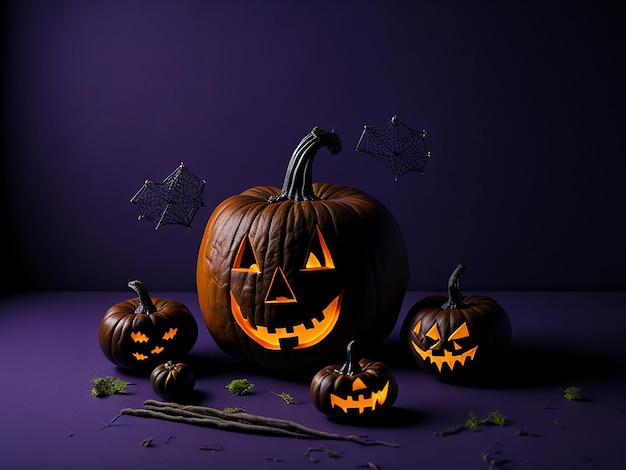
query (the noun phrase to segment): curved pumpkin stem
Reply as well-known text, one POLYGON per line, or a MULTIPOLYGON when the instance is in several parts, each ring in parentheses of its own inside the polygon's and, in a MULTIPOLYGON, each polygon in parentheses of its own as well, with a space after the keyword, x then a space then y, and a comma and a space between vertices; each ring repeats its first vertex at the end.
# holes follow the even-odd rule
POLYGON ((463 299, 464 298, 460 290, 459 283, 459 278, 461 273, 465 270, 465 266, 463 264, 459 264, 455 269, 451 275, 448 282, 448 301, 440 307, 445 310, 464 308, 465 306, 463 299))
POLYGON ((326 131, 316 126, 301 141, 294 151, 288 165, 284 179, 282 190, 280 195, 272 196, 269 202, 277 202, 289 199, 294 201, 313 200, 320 199, 313 193, 312 182, 312 164, 315 156, 320 148, 326 146, 332 155, 336 155, 341 149, 341 142, 335 131, 326 131))
POLYGON ((136 314, 141 313, 150 314, 155 313, 157 309, 152 300, 147 290, 143 284, 138 280, 133 280, 128 283, 128 287, 132 289, 137 293, 139 300, 139 304, 135 311, 136 314))
POLYGON ((343 365, 338 371, 339 373, 351 376, 357 373, 361 372, 362 369, 359 364, 354 352, 354 346, 355 340, 352 340, 347 346, 347 357, 346 361, 343 365))

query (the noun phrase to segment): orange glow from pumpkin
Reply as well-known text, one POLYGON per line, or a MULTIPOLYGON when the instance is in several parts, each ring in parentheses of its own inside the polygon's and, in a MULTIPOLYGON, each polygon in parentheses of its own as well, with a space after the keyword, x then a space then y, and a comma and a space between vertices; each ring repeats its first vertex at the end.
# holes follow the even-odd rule
POLYGON ((357 377, 353 382, 352 387, 352 391, 356 391, 360 390, 368 388, 367 387, 367 385, 363 382, 361 378, 357 377))
POLYGON ((134 352, 133 355, 138 361, 142 361, 148 359, 148 356, 145 355, 137 352, 134 352))
MULTIPOLYGON (((331 407, 339 407, 345 414, 351 409, 358 409, 359 414, 361 414, 368 410, 374 411, 377 406, 384 404, 387 399, 390 384, 388 380, 384 387, 378 391, 372 391, 371 396, 367 399, 364 394, 360 394, 355 398, 347 395, 346 399, 330 393, 331 407)), ((353 384, 353 391, 367 389, 367 387, 361 379, 356 378, 353 384)))
MULTIPOLYGON (((452 342, 452 347, 459 353, 454 353, 448 350, 443 349, 443 354, 434 354, 433 349, 441 343, 439 332, 437 330, 437 323, 434 324, 425 335, 431 339, 437 341, 429 350, 424 350, 411 340, 411 344, 419 356, 425 361, 429 361, 436 366, 440 373, 445 364, 452 370, 458 364, 463 367, 467 360, 473 360, 475 356, 478 346, 476 346, 464 352, 458 352, 464 348, 455 341, 470 337, 470 332, 465 322, 449 335, 448 340, 452 342)), ((419 320, 413 329, 414 334, 419 335, 421 328, 421 320, 419 320)))
POLYGON ((239 272, 259 273, 260 269, 257 260, 256 254, 249 235, 247 235, 242 241, 238 249, 233 265, 233 270, 239 272))
MULTIPOLYGON (((281 340, 297 338, 297 345, 292 349, 303 349, 314 345, 322 341, 334 328, 340 315, 342 293, 333 299, 322 311, 322 319, 313 318, 310 322, 293 325, 286 327, 273 328, 271 332, 266 326, 252 326, 243 313, 241 307, 231 291, 231 312, 236 322, 248 336, 260 345, 269 350, 281 350, 281 340)), ((329 249, 319 227, 317 225, 311 238, 304 261, 300 271, 309 271, 332 270, 336 268, 329 249)), ((296 304, 298 300, 282 268, 276 267, 272 275, 264 300, 264 304, 296 304)), ((251 236, 247 234, 240 243, 233 262, 232 271, 258 274, 262 273, 251 236)))
POLYGON ((162 339, 165 340, 169 340, 173 339, 176 335, 178 330, 178 328, 171 328, 163 335, 162 339))
POLYGON ((309 246, 308 254, 304 268, 304 270, 327 270, 334 269, 335 265, 325 240, 320 231, 319 226, 316 226, 316 230, 309 246))
POLYGON ((131 337, 134 343, 135 342, 147 342, 150 340, 149 339, 144 333, 140 332, 131 332, 131 337))
POLYGON ((342 293, 333 299, 323 311, 323 316, 322 320, 312 319, 313 327, 308 328, 303 324, 294 325, 289 333, 286 328, 276 328, 274 332, 270 332, 268 328, 260 325, 253 327, 250 323, 244 316, 232 292, 230 293, 231 309, 234 317, 237 323, 247 335, 257 343, 267 349, 274 350, 281 350, 280 339, 297 337, 299 343, 293 349, 303 349, 314 345, 318 343, 328 335, 334 328, 338 320, 341 307, 341 303, 342 293))

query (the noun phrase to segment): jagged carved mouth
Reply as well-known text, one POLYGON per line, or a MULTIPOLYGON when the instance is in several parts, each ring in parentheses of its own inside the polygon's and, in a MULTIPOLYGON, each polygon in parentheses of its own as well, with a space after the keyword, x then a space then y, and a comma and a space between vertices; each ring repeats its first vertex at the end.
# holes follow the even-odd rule
POLYGON ((473 360, 475 356, 478 346, 469 348, 466 342, 470 339, 470 332, 466 321, 462 323, 444 341, 438 330, 438 326, 436 322, 424 333, 422 330, 422 322, 420 319, 413 329, 413 333, 425 344, 431 344, 431 347, 421 348, 415 341, 411 339, 411 343, 414 349, 422 359, 435 365, 440 373, 445 365, 452 371, 457 364, 464 366, 467 360, 473 360))
POLYGON ((465 352, 461 353, 454 353, 444 349, 442 354, 433 354, 433 351, 429 350, 424 351, 413 341, 411 341, 412 346, 422 359, 426 361, 429 361, 436 366, 440 373, 445 363, 452 371, 457 363, 464 367, 466 360, 473 360, 478 347, 476 346, 465 352))
POLYGON ((304 349, 317 344, 333 330, 338 320, 341 308, 342 291, 338 296, 334 297, 317 318, 313 318, 308 322, 285 327, 270 328, 260 325, 252 325, 243 313, 240 306, 232 292, 230 292, 231 304, 231 310, 236 323, 240 326, 247 336, 266 349, 271 350, 294 349, 304 349))
POLYGON ((348 410, 354 409, 358 409, 359 414, 360 414, 367 410, 375 410, 378 405, 383 405, 387 399, 389 388, 389 381, 387 381, 384 387, 380 390, 371 392, 371 396, 367 397, 363 394, 358 395, 356 399, 351 396, 344 398, 342 398, 334 394, 330 395, 332 408, 337 407, 342 409, 344 413, 348 413, 348 410))

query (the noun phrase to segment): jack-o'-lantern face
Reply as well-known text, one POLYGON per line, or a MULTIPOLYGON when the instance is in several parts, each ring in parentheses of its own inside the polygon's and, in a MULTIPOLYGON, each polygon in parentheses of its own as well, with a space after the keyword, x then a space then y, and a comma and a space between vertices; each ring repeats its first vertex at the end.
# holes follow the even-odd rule
MULTIPOLYGON (((263 254, 257 252, 254 241, 249 234, 244 237, 238 248, 231 271, 231 276, 239 281, 244 277, 243 282, 244 288, 238 292, 230 291, 230 301, 231 311, 236 323, 249 338, 267 350, 303 349, 317 344, 329 335, 336 325, 340 315, 342 299, 342 289, 336 285, 335 266, 333 257, 319 227, 316 226, 307 249, 298 266, 278 265, 272 266, 273 260, 265 260, 263 254), (262 315, 246 311, 244 297, 257 293, 258 288, 262 289, 264 309, 262 315)), ((242 285, 242 282, 231 282, 231 285, 242 285)))
POLYGON ((385 404, 389 395, 390 382, 387 379, 381 389, 379 386, 379 380, 375 380, 376 384, 374 390, 363 381, 361 377, 357 377, 352 383, 351 389, 351 393, 344 397, 331 393, 330 396, 330 403, 332 408, 340 408, 344 413, 348 413, 352 410, 357 410, 360 415, 369 411, 374 411, 377 407, 385 404))
POLYGON ((130 337, 135 346, 136 350, 132 352, 132 355, 139 363, 150 360, 155 356, 161 355, 166 350, 176 337, 179 328, 170 328, 161 335, 157 334, 156 330, 148 332, 138 331, 131 332, 130 337), (151 337, 155 334, 156 338, 151 337))
POLYGON ((467 322, 464 322, 452 331, 447 334, 439 331, 437 322, 433 323, 430 327, 423 331, 421 319, 415 324, 413 331, 414 336, 417 340, 411 338, 411 344, 416 352, 422 359, 435 365, 440 373, 445 365, 452 371, 457 365, 461 367, 465 365, 466 361, 473 360, 479 347, 473 344, 467 322))

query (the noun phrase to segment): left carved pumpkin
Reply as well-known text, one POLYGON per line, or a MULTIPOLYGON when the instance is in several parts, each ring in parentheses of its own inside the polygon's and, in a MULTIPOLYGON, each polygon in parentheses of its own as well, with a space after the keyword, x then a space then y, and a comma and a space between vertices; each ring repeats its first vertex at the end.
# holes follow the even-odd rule
POLYGON ((193 347, 197 339, 198 329, 195 319, 192 314, 184 304, 173 300, 162 298, 151 298, 147 290, 139 280, 130 281, 128 286, 136 292, 138 297, 115 304, 106 311, 99 325, 98 332, 99 344, 104 355, 113 363, 122 368, 143 372, 149 371, 159 364, 182 357, 193 347))

